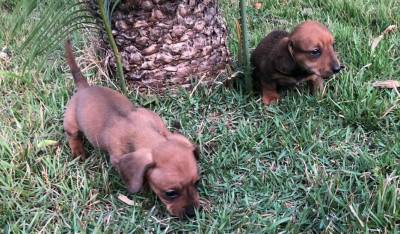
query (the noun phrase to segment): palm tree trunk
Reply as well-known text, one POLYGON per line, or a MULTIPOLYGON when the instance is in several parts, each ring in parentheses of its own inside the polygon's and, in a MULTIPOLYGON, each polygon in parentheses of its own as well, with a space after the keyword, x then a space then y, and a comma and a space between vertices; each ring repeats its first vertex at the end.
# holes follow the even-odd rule
MULTIPOLYGON (((190 89, 193 80, 200 77, 203 83, 212 83, 216 76, 224 71, 230 60, 228 50, 226 46, 226 28, 223 20, 218 11, 217 0, 124 0, 114 12, 112 18, 113 34, 122 57, 124 68, 125 77, 134 88, 138 87, 142 90, 160 92, 168 88, 182 86, 190 89)), ((114 58, 111 58, 109 64, 115 70, 114 58)))

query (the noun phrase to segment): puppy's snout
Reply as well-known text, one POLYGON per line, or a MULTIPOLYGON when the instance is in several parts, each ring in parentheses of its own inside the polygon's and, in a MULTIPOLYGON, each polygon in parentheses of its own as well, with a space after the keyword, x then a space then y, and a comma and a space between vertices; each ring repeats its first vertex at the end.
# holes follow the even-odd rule
POLYGON ((332 67, 332 72, 335 74, 340 72, 340 71, 343 67, 342 66, 338 64, 334 64, 332 67))
POLYGON ((191 218, 195 216, 195 207, 191 205, 185 208, 185 215, 191 218))

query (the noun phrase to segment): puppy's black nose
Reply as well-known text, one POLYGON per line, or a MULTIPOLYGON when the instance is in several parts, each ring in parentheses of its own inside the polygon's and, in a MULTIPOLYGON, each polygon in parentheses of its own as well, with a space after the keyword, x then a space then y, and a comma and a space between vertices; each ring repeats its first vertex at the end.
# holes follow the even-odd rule
POLYGON ((195 210, 194 206, 189 206, 185 208, 185 212, 186 216, 190 217, 191 218, 195 216, 195 210))
POLYGON ((342 68, 342 66, 338 64, 334 64, 336 65, 332 66, 332 72, 335 74, 339 72, 340 72, 340 71, 342 68))

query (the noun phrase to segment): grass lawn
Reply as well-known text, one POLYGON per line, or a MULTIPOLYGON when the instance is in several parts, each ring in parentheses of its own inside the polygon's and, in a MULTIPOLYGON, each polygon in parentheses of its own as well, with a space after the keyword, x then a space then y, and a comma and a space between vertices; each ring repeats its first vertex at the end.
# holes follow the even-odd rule
MULTIPOLYGON (((106 155, 88 146, 91 157, 83 163, 72 159, 62 128, 63 111, 74 87, 63 57, 62 44, 50 57, 37 59, 23 77, 17 77, 23 66, 15 61, 0 60, 0 229, 3 233, 40 232, 59 233, 64 232, 172 232, 183 231, 207 233, 297 233, 301 232, 350 233, 400 233, 400 95, 393 90, 379 90, 371 87, 374 80, 400 79, 400 31, 386 35, 371 55, 371 41, 384 31, 387 26, 395 24, 400 28, 400 4, 398 0, 258 0, 263 6, 258 10, 252 7, 253 0, 248 2, 249 25, 252 49, 273 28, 289 29, 305 19, 319 20, 327 25, 335 36, 340 57, 347 69, 327 84, 327 94, 323 97, 312 97, 304 87, 287 91, 280 103, 267 108, 262 105, 258 95, 243 94, 237 90, 220 86, 213 89, 199 88, 194 93, 180 92, 178 96, 160 98, 140 97, 133 91, 129 96, 130 100, 160 113, 170 127, 180 122, 182 132, 200 145, 202 151, 200 165, 202 177, 200 188, 204 208, 191 220, 180 220, 169 216, 160 201, 149 191, 130 196, 115 171, 111 167, 106 155), (129 206, 118 199, 119 194, 127 195, 136 204, 129 206), (58 145, 44 146, 47 140, 58 141, 58 145)), ((91 83, 114 87, 111 81, 100 77, 90 44, 90 37, 74 34, 73 38, 79 61, 91 83)), ((10 36, 15 19, 9 9, 11 0, 0 0, 0 48, 6 47, 13 53, 16 47, 10 36)), ((239 12, 237 0, 220 0, 221 10, 225 15, 229 32, 229 45, 233 58, 237 57, 239 47, 234 24, 239 12)), ((27 25, 17 32, 20 42, 31 28, 27 25)))

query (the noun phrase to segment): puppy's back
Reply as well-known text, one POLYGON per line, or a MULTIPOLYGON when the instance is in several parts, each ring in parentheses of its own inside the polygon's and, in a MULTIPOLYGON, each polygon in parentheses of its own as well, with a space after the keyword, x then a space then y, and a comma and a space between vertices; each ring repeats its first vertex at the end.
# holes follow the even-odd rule
POLYGON ((99 135, 104 128, 110 127, 110 124, 117 122, 121 119, 126 118, 130 113, 136 109, 134 105, 124 96, 117 92, 111 89, 103 87, 92 86, 85 89, 80 90, 73 96, 77 101, 76 107, 75 107, 78 114, 76 118, 78 123, 87 137, 99 135))
POLYGON ((289 33, 285 31, 281 30, 275 30, 270 33, 261 41, 253 52, 251 56, 251 62, 255 68, 259 70, 263 70, 263 66, 266 62, 266 60, 273 60, 274 55, 273 53, 274 49, 282 39, 289 36, 289 33))

